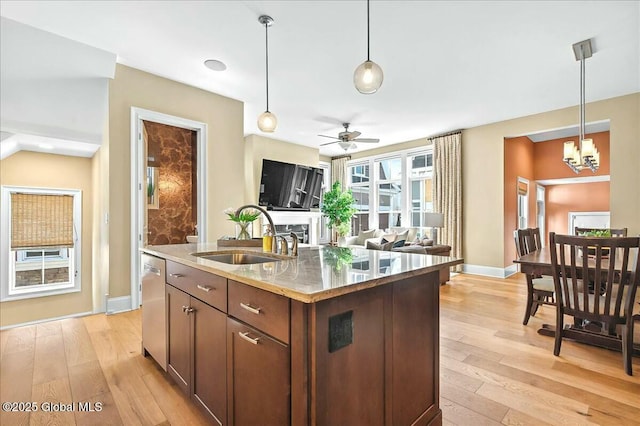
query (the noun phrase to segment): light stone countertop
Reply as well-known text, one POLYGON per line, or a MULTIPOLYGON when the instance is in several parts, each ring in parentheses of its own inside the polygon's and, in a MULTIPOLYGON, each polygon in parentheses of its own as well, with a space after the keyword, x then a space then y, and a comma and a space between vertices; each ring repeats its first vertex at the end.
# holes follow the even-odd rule
POLYGON ((263 249, 256 247, 219 247, 214 243, 194 243, 188 244, 146 246, 142 252, 186 265, 294 299, 306 303, 311 303, 373 287, 463 263, 463 260, 451 257, 349 248, 322 246, 299 246, 299 257, 258 264, 234 265, 205 259, 191 255, 194 253, 235 250, 250 251, 260 254, 263 249))

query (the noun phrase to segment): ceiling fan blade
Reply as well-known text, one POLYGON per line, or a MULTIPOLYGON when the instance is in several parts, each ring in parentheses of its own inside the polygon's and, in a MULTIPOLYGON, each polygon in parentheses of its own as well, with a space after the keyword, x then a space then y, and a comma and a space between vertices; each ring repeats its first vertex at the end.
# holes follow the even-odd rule
POLYGON ((339 140, 334 140, 336 141, 329 142, 322 144, 319 145, 321 146, 331 145, 332 144, 342 142, 339 140))
POLYGON ((380 139, 368 138, 361 138, 357 139, 354 139, 353 142, 372 143, 376 143, 380 141, 380 139))
POLYGON ((339 141, 340 139, 333 136, 322 135, 320 134, 316 136, 328 138, 335 139, 339 141))

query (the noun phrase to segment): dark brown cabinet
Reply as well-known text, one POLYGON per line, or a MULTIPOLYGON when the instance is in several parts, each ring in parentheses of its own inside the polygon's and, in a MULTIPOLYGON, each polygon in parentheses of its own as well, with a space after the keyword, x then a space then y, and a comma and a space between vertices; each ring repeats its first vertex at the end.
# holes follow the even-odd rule
POLYGON ((288 346, 251 327, 232 319, 227 318, 228 356, 227 372, 228 376, 229 423, 237 426, 254 425, 290 425, 290 371, 289 350, 288 346))
POLYGON ((200 407, 211 420, 220 425, 226 424, 226 325, 226 314, 168 284, 166 286, 168 314, 168 372, 181 389, 200 407))
POLYGON ((166 285, 167 320, 168 326, 168 361, 167 370, 169 374, 180 388, 188 395, 190 391, 190 364, 191 342, 190 319, 183 308, 189 306, 190 299, 189 295, 169 285, 166 285))

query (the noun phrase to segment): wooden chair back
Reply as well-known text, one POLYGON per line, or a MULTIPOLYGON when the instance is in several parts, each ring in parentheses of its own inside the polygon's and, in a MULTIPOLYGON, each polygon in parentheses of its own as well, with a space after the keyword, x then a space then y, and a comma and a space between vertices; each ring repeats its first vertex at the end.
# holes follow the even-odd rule
POLYGON ((515 243, 518 254, 518 256, 522 256, 528 254, 541 248, 541 240, 539 228, 528 228, 526 229, 519 229, 514 232, 515 243))
POLYGON ((579 236, 585 233, 596 231, 606 230, 610 231, 612 237, 627 237, 627 228, 587 228, 575 227, 575 234, 579 236))
POLYGON ((616 324, 623 324, 632 322, 633 306, 640 278, 638 267, 640 263, 640 237, 613 237, 609 238, 560 235, 549 233, 551 261, 557 302, 561 314, 571 315, 577 318, 606 323, 610 327, 616 324))

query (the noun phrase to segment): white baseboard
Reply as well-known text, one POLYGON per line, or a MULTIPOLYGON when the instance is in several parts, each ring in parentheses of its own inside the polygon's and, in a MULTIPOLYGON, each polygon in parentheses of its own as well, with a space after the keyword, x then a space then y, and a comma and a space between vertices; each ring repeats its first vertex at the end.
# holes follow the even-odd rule
POLYGON ((4 330, 13 328, 18 327, 32 325, 47 322, 60 320, 65 319, 80 317, 87 316, 95 313, 91 311, 86 312, 78 313, 56 317, 48 318, 41 319, 27 322, 9 325, 0 327, 0 330, 4 330))
POLYGON ((492 277, 497 278, 505 278, 518 272, 517 265, 511 265, 506 268, 501 268, 479 265, 463 264, 463 273, 492 277))
POLYGON ((106 314, 109 315, 129 311, 131 311, 131 295, 111 298, 107 298, 106 303, 106 314))

